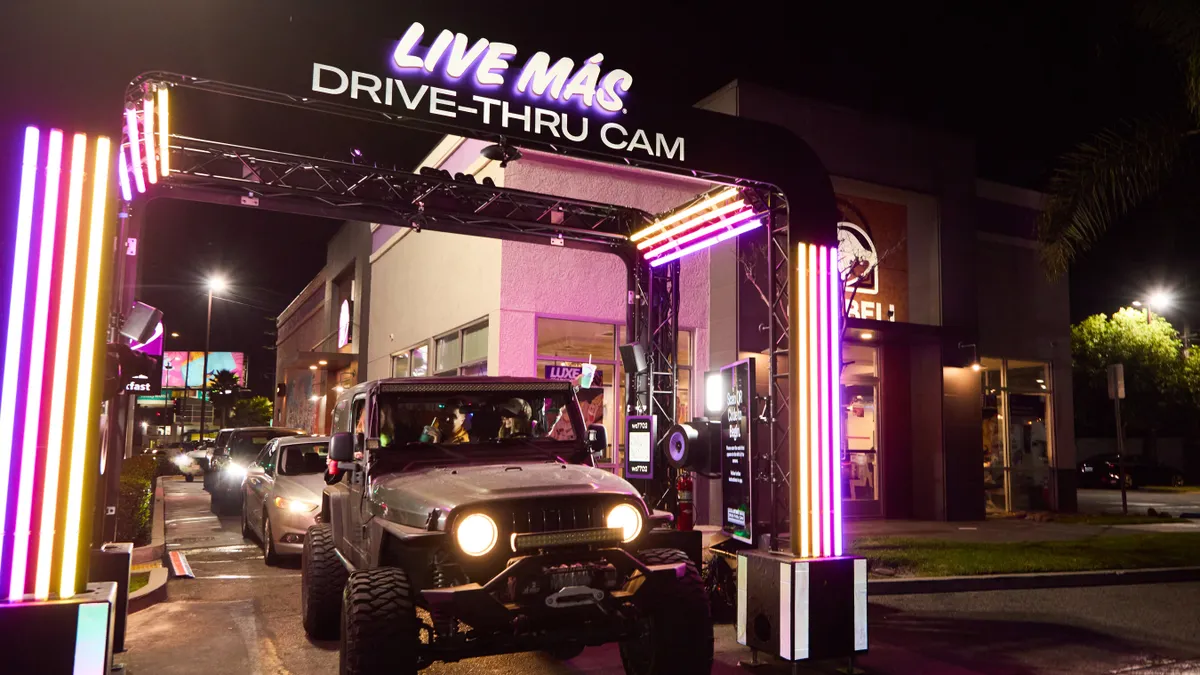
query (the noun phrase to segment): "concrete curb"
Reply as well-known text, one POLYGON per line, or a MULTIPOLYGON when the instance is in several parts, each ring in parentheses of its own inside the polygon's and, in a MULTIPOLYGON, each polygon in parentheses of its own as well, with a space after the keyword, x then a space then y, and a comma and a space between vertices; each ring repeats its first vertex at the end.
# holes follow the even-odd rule
POLYGON ((148 546, 134 547, 132 554, 132 564, 136 565, 160 561, 165 557, 165 522, 163 488, 161 484, 162 477, 158 478, 154 492, 154 499, 151 536, 151 542, 148 546))
POLYGON ((1200 581, 1200 566, 1192 567, 1158 568, 1134 570, 1115 570, 974 576, 912 578, 873 580, 868 583, 869 596, 973 592, 982 591, 1040 589, 1200 581))
POLYGON ((160 567, 149 570, 149 580, 147 584, 129 595, 127 612, 132 613, 142 610, 167 599, 167 583, 169 575, 166 567, 160 567))

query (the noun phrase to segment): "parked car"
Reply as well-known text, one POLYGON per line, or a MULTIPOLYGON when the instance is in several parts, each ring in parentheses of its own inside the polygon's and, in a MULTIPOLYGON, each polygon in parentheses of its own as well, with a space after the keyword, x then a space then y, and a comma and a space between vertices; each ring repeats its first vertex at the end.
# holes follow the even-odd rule
POLYGON ((298 436, 307 435, 303 430, 271 427, 249 427, 225 430, 218 435, 218 444, 214 449, 205 478, 211 494, 211 510, 218 515, 233 515, 238 513, 242 505, 241 493, 243 480, 247 474, 247 469, 270 439, 286 436, 298 436), (219 445, 223 437, 228 439, 224 445, 219 445))
POLYGON ((484 655, 543 650, 558 659, 571 659, 588 646, 618 642, 626 673, 644 675, 710 672, 713 658, 713 629, 707 595, 699 574, 701 550, 700 532, 674 530, 669 514, 651 511, 631 483, 594 465, 593 453, 607 447, 607 432, 601 424, 586 427, 571 383, 521 378, 460 377, 378 381, 359 384, 338 396, 330 445, 331 466, 318 518, 305 537, 302 560, 301 620, 309 637, 340 640, 342 674, 414 673, 436 661, 453 661, 484 655))
POLYGON ((276 565, 282 555, 299 555, 302 551, 305 533, 315 522, 325 484, 329 438, 293 436, 276 438, 269 441, 257 458, 248 468, 243 487, 242 526, 243 536, 259 539, 263 547, 265 564, 276 565))
MULTIPOLYGON (((1140 456, 1129 455, 1125 456, 1126 487, 1131 489, 1143 486, 1182 486, 1185 480, 1182 472, 1171 467, 1155 463, 1140 456)), ((1078 463, 1079 488, 1120 488, 1120 472, 1117 455, 1112 453, 1093 457, 1078 463)))
POLYGON ((234 430, 230 428, 220 430, 214 440, 201 440, 195 454, 205 473, 204 482, 204 489, 211 492, 217 475, 213 468, 213 459, 215 454, 223 453, 234 430))

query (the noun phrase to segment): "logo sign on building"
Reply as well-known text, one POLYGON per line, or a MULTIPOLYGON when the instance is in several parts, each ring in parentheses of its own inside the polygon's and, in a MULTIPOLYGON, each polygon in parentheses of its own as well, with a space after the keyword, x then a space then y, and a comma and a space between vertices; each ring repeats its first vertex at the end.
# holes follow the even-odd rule
MULTIPOLYGON (((154 366, 151 373, 155 373, 162 367, 164 342, 164 323, 160 322, 156 325, 153 335, 144 343, 130 341, 130 350, 154 358, 154 366)), ((126 392, 142 395, 157 395, 161 393, 162 387, 161 378, 151 377, 149 373, 135 375, 129 379, 124 388, 126 392)))
POLYGON ((721 416, 721 434, 723 470, 722 475, 722 528, 727 535, 747 543, 753 543, 753 434, 753 403, 755 395, 755 367, 753 359, 746 359, 721 368, 721 373, 725 406, 721 416))
POLYGON ((656 437, 655 418, 651 416, 629 416, 626 420, 626 453, 625 478, 634 478, 647 479, 654 477, 654 450, 656 437))
POLYGON ((907 232, 907 209, 905 205, 858 197, 838 195, 838 202, 841 218, 837 225, 839 269, 844 286, 848 317, 886 321, 906 321, 908 317, 907 232))
MULTIPOLYGON (((544 368, 543 378, 550 380, 562 380, 573 381, 581 377, 584 373, 584 366, 545 365, 544 368)), ((597 387, 602 387, 602 371, 597 369, 594 372, 590 385, 585 384, 581 384, 584 388, 597 387)))
POLYGON ((608 67, 603 52, 584 58, 554 57, 543 51, 528 53, 508 43, 425 26, 416 21, 408 26, 384 62, 367 72, 324 63, 312 63, 311 92, 381 107, 393 113, 482 128, 497 132, 521 133, 554 143, 590 144, 645 159, 685 161, 685 139, 661 129, 645 129, 621 120, 629 113, 628 98, 634 77, 624 69, 608 67))
POLYGON ((339 314, 338 335, 338 347, 339 349, 349 345, 352 339, 352 303, 347 299, 342 301, 339 314))

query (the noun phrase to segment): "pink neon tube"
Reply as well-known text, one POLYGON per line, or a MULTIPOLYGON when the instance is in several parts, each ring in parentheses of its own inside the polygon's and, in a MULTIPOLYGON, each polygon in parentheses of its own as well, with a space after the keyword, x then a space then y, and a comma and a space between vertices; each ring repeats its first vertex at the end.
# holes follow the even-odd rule
POLYGON ((150 184, 156 184, 158 176, 155 153, 154 118, 154 100, 148 93, 143 100, 143 123, 144 127, 143 131, 144 149, 148 180, 150 184))
POLYGON ((830 312, 830 362, 834 370, 830 386, 830 398, 833 411, 832 425, 833 511, 833 556, 843 556, 842 471, 841 455, 843 410, 840 398, 841 350, 841 330, 840 325, 842 300, 837 248, 831 248, 829 252, 830 312))
MULTIPOLYGON (((26 309, 27 283, 38 154, 41 133, 36 127, 27 127, 25 135, 13 261, 13 269, 6 340, 5 363, 0 392, 0 445, 15 449, 20 443, 16 421, 16 400, 19 395, 19 373, 25 358, 22 347, 26 309)), ((0 534, 5 534, 3 524, 7 522, 7 511, 12 495, 8 494, 11 467, 14 463, 11 458, 0 463, 0 534)), ((4 537, 0 537, 0 561, 4 556, 4 537)))
POLYGON ((49 134, 46 175, 34 297, 34 313, 29 352, 29 364, 24 429, 20 465, 20 473, 14 533, 13 555, 8 598, 12 601, 20 600, 25 592, 30 541, 35 471, 38 461, 39 438, 46 356, 49 309, 58 208, 58 191, 61 173, 63 132, 54 128, 49 134))
POLYGON ((745 206, 745 202, 741 200, 736 201, 695 217, 683 223, 637 244, 638 249, 642 250, 650 248, 661 242, 665 241, 696 226, 723 216, 745 206))
POLYGON ((125 110, 130 154, 131 169, 133 173, 138 193, 143 193, 147 190, 142 171, 142 164, 136 112, 132 109, 125 110))
POLYGON ((677 239, 666 242, 662 245, 644 253, 647 259, 654 258, 698 239, 730 227, 755 215, 752 209, 746 209, 705 227, 685 234, 677 239))
MULTIPOLYGON (((794 419, 798 420, 795 443, 799 446, 798 460, 801 546, 799 550, 802 557, 811 557, 812 537, 811 532, 809 458, 811 450, 808 428, 809 422, 807 405, 808 391, 807 358, 798 358, 798 382, 794 419)), ((794 325, 799 328, 807 314, 807 245, 802 243, 797 246, 796 260, 797 270, 797 287, 794 292, 796 299, 796 317, 794 325)), ((803 355, 807 353, 809 336, 805 330, 793 330, 790 337, 796 354, 803 355)))
POLYGON ((762 219, 756 219, 733 229, 727 230, 721 234, 701 241, 691 246, 650 262, 652 267, 660 266, 689 254, 712 246, 720 242, 758 228, 762 226, 762 219))
POLYGON ((810 418, 809 431, 810 444, 809 461, 809 473, 810 499, 807 505, 812 521, 812 556, 820 556, 821 524, 819 511, 820 499, 820 459, 821 453, 819 403, 819 387, 813 387, 812 382, 819 379, 818 320, 819 309, 817 287, 817 246, 813 245, 808 248, 807 281, 808 309, 807 318, 808 354, 808 377, 805 385, 808 389, 808 408, 805 412, 810 418))
POLYGON ((129 172, 128 163, 126 159, 126 148, 122 146, 118 148, 119 162, 119 168, 118 175, 121 194, 124 201, 132 201, 132 193, 129 178, 129 172))
POLYGON ((820 411, 822 424, 821 467, 821 512, 823 524, 822 531, 822 556, 832 555, 832 486, 830 482, 832 477, 831 464, 833 460, 831 425, 833 413, 831 406, 829 382, 832 378, 832 363, 829 359, 829 326, 830 322, 829 283, 827 249, 822 246, 819 250, 819 268, 818 273, 820 301, 820 346, 824 351, 819 356, 821 363, 821 376, 819 382, 821 389, 821 404, 820 411))

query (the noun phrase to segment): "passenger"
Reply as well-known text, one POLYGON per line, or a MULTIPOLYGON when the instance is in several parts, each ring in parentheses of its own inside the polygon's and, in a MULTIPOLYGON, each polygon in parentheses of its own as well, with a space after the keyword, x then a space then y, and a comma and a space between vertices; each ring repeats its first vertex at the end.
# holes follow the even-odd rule
POLYGON ((440 416, 435 418, 432 423, 424 428, 424 433, 421 438, 421 442, 455 444, 466 443, 470 442, 469 432, 471 427, 471 419, 463 404, 454 402, 446 407, 450 412, 449 421, 446 425, 451 427, 449 433, 445 433, 442 427, 443 420, 440 416))
POLYGON ((520 398, 513 398, 506 402, 496 406, 501 418, 501 427, 498 433, 498 438, 527 437, 531 435, 531 425, 532 409, 529 403, 520 398))

